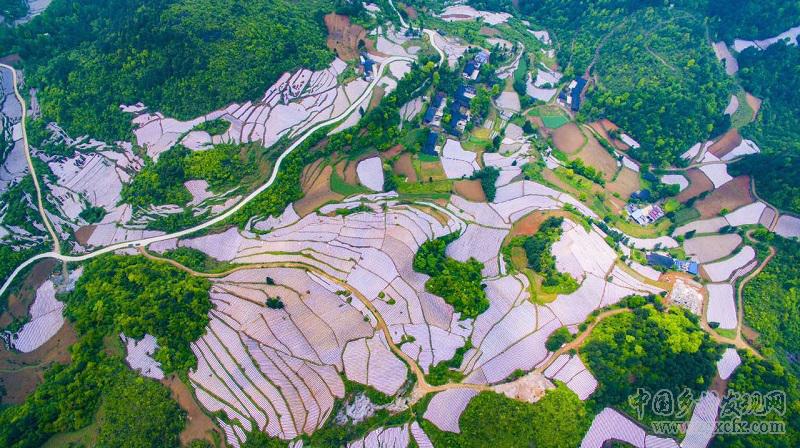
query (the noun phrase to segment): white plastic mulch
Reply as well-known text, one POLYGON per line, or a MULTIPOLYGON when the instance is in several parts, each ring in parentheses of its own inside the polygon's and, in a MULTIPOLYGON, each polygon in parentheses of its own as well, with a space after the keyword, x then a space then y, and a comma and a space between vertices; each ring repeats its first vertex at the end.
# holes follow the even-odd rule
POLYGON ((546 45, 550 45, 551 43, 549 32, 545 30, 541 30, 537 31, 533 30, 527 30, 536 37, 541 42, 546 45))
POLYGON ((731 98, 728 105, 726 107, 724 111, 724 114, 728 115, 732 115, 738 110, 739 104, 738 97, 735 95, 731 95, 731 98))
POLYGON ((750 140, 744 139, 740 144, 728 153, 723 156, 722 159, 724 161, 729 161, 746 155, 759 153, 760 149, 755 142, 750 140))
POLYGON ((423 417, 428 420, 441 430, 456 433, 460 433, 459 418, 473 397, 477 395, 477 391, 470 389, 450 389, 438 393, 432 398, 423 417))
POLYGON ((781 40, 788 39, 789 45, 797 45, 798 41, 797 39, 800 34, 800 26, 796 26, 773 37, 756 41, 751 40, 735 39, 733 46, 735 51, 740 53, 747 48, 754 47, 762 50, 781 40))
POLYGON ((460 21, 473 20, 481 16, 488 25, 497 25, 505 22, 512 16, 507 13, 499 13, 483 11, 478 11, 470 6, 460 5, 447 7, 441 14, 441 18, 446 21, 460 21))
POLYGON ((800 218, 788 215, 781 215, 778 220, 775 230, 777 234, 787 238, 800 237, 800 218))
POLYGON ((725 215, 725 218, 731 226, 736 226, 757 224, 767 206, 764 203, 759 201, 741 207, 732 212, 725 215))
POLYGON ((359 181, 363 185, 373 191, 378 192, 383 191, 384 177, 383 168, 381 160, 379 157, 372 157, 359 162, 356 169, 359 181))
POLYGON ((709 152, 704 155, 702 162, 706 163, 699 168, 712 182, 715 188, 719 188, 734 178, 727 173, 727 165, 719 161, 721 160, 709 152), (720 163, 713 163, 718 162, 720 163))
POLYGON ((34 301, 29 311, 30 319, 18 332, 10 337, 11 346, 17 350, 24 353, 31 352, 40 347, 59 331, 64 322, 63 313, 64 304, 56 299, 54 283, 48 279, 37 289, 34 301))
POLYGON ((755 258, 755 252, 753 248, 749 246, 746 246, 735 255, 727 259, 713 263, 703 265, 703 268, 711 281, 714 282, 719 282, 727 280, 737 270, 745 266, 755 258))
POLYGON ((734 301, 734 290, 732 285, 727 283, 719 284, 708 284, 707 287, 709 294, 709 301, 707 315, 708 322, 718 322, 721 329, 736 329, 738 320, 737 321, 736 307, 734 301))
POLYGON ((409 446, 410 438, 410 433, 408 424, 405 425, 385 428, 381 427, 371 431, 362 439, 348 443, 347 448, 405 448, 409 446))
POLYGON ((446 175, 450 179, 457 179, 471 176, 473 172, 479 169, 477 161, 477 154, 473 152, 464 150, 460 142, 456 140, 448 139, 445 144, 442 151, 441 162, 446 175))
POLYGON ((715 424, 721 399, 714 393, 710 392, 703 395, 695 407, 691 419, 687 428, 685 437, 681 445, 682 448, 705 448, 713 437, 715 424))
POLYGON ((717 364, 718 373, 721 379, 727 380, 741 363, 741 359, 735 348, 727 348, 720 359, 717 364))
POLYGON ((498 97, 495 101, 497 106, 504 111, 513 113, 521 111, 521 106, 519 96, 515 91, 507 92, 509 91, 503 91, 498 97))
POLYGON ((164 374, 161 368, 161 364, 153 359, 153 355, 157 349, 158 345, 154 336, 147 334, 139 341, 132 338, 128 338, 123 334, 119 335, 126 347, 126 361, 131 368, 139 372, 143 376, 160 380, 164 378, 164 374))
POLYGON ((681 192, 689 186, 689 181, 685 176, 677 174, 671 174, 662 176, 661 181, 666 184, 671 185, 678 185, 681 192))

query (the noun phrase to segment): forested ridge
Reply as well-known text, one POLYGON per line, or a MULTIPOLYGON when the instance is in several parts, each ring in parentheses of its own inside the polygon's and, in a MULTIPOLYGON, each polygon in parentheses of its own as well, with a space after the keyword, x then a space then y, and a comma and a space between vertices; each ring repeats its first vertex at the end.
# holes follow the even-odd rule
POLYGON ((738 56, 740 68, 738 75, 745 89, 763 100, 756 121, 743 128, 744 137, 753 139, 764 153, 748 157, 730 166, 730 173, 734 175, 747 174, 753 176, 759 195, 772 204, 782 209, 800 213, 800 177, 796 176, 800 168, 800 76, 800 47, 776 43, 765 50, 747 49, 738 56))
POLYGON ((0 48, 9 53, 18 52, 22 58, 28 84, 40 89, 39 98, 44 119, 57 122, 72 135, 88 135, 109 141, 128 139, 131 117, 119 111, 119 105, 142 101, 150 108, 181 119, 187 119, 222 107, 232 102, 258 98, 284 72, 301 67, 317 69, 327 66, 334 56, 326 47, 322 15, 332 9, 332 2, 321 0, 298 2, 283 0, 246 1, 242 0, 154 0, 146 2, 135 0, 55 0, 46 10, 27 25, 16 28, 0 27, 0 48))
POLYGON ((86 265, 74 291, 61 297, 66 303, 65 314, 74 324, 80 339, 70 348, 71 362, 67 365, 55 364, 45 372, 44 380, 23 403, 0 410, 0 446, 17 448, 38 447, 55 433, 75 431, 96 422, 99 446, 128 446, 147 447, 178 446, 178 436, 184 425, 184 413, 171 398, 167 389, 153 380, 142 378, 125 365, 119 341, 120 331, 131 337, 140 338, 146 333, 156 336, 160 348, 155 355, 166 372, 184 373, 197 362, 188 344, 200 337, 205 330, 211 305, 208 293, 209 280, 193 277, 167 264, 157 263, 141 257, 107 255, 93 260, 86 265))

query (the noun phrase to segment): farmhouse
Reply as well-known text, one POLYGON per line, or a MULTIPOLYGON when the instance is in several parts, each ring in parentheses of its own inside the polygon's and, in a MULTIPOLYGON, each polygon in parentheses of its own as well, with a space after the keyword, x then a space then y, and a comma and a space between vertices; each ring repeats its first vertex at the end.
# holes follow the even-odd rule
POLYGON ((437 155, 436 145, 439 133, 431 131, 428 136, 422 150, 423 154, 433 155, 437 155))
POLYGON ((469 61, 466 65, 463 72, 463 76, 465 79, 469 79, 473 80, 477 79, 479 72, 479 68, 477 64, 473 61, 469 61))
POLYGON ((442 105, 445 95, 443 92, 438 92, 433 98, 423 118, 423 122, 426 124, 430 124, 439 125, 438 121, 441 119, 443 110, 442 105))
POLYGON ((698 263, 694 261, 687 261, 675 259, 671 257, 652 252, 646 255, 647 261, 649 265, 666 269, 673 269, 679 271, 686 272, 693 275, 698 275, 698 263))
POLYGON ((663 209, 658 205, 654 204, 650 204, 640 208, 633 204, 629 204, 626 208, 630 217, 640 225, 645 226, 650 224, 665 216, 663 209))
POLYGON ((581 102, 581 95, 586 85, 587 81, 582 78, 578 78, 575 82, 574 88, 570 83, 571 89, 571 111, 575 112, 579 111, 581 102))

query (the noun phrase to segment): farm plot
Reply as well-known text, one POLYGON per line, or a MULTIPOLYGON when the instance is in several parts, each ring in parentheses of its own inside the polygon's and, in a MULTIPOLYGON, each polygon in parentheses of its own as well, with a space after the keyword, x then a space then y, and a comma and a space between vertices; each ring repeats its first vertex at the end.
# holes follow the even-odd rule
POLYGON ((689 182, 689 187, 683 190, 676 198, 680 202, 685 203, 690 199, 699 195, 707 191, 713 190, 714 185, 711 181, 703 172, 698 169, 691 169, 685 172, 689 182))
POLYGON ((441 159, 442 166, 448 179, 458 179, 471 176, 472 173, 480 168, 477 162, 477 154, 473 152, 464 150, 460 142, 456 140, 448 139, 443 147, 441 159))
MULTIPOLYGON (((618 169, 617 161, 592 135, 585 137, 584 143, 577 157, 583 160, 586 164, 599 170, 607 181, 611 181, 618 169)), ((568 128, 571 125, 565 125, 554 133, 554 144, 559 133, 564 129, 568 128)), ((626 179, 629 188, 633 183, 631 179, 626 179)), ((638 177, 637 173, 629 168, 624 169, 629 171, 638 177)), ((634 177, 628 174, 627 178, 634 177)), ((619 187, 624 187, 627 185, 622 185, 619 187)))
POLYGON ((731 129, 724 134, 721 138, 714 143, 708 148, 708 152, 721 159, 735 148, 742 143, 742 138, 737 129, 731 129))
POLYGON ((684 242, 684 247, 686 254, 701 263, 706 263, 729 256, 742 242, 742 238, 737 234, 725 234, 723 235, 718 235, 702 236, 689 239, 684 242))
POLYGON ((324 22, 328 31, 327 44, 328 48, 335 51, 337 55, 345 61, 349 61, 357 59, 359 55, 358 46, 360 41, 367 42, 365 29, 359 25, 351 24, 349 17, 332 13, 324 16, 324 22))
POLYGON ((453 183, 453 191, 457 194, 472 202, 486 202, 486 198, 479 180, 460 180, 453 183))
POLYGON ((405 177, 407 182, 414 183, 418 181, 417 174, 414 169, 410 153, 404 153, 393 163, 393 172, 397 175, 405 177))
POLYGON ((606 187, 610 192, 619 194, 622 199, 626 200, 630 198, 631 194, 641 189, 640 174, 628 168, 621 168, 617 174, 615 179, 607 184, 606 187))
POLYGON ((587 369, 585 365, 577 355, 573 355, 563 354, 558 358, 545 370, 544 375, 549 378, 564 382, 581 400, 586 400, 597 388, 599 384, 592 374, 587 369))
POLYGON ((751 194, 750 187, 750 178, 747 176, 739 176, 728 182, 716 189, 709 195, 705 198, 696 202, 694 207, 700 212, 701 218, 705 219, 719 215, 723 210, 730 211, 752 203, 754 199, 751 194))
POLYGON ((23 353, 30 353, 43 345, 57 333, 64 323, 63 312, 64 304, 56 299, 54 283, 48 279, 37 289, 34 301, 29 310, 30 321, 25 324, 18 332, 9 336, 9 344, 15 349, 23 353))
POLYGON ((724 260, 713 263, 701 265, 706 277, 713 282, 719 282, 727 280, 738 270, 749 264, 755 257, 755 252, 751 246, 744 246, 743 249, 733 256, 724 260))
POLYGON ((777 224, 775 228, 775 232, 780 235, 787 238, 791 238, 800 237, 800 218, 788 215, 781 215, 778 220, 777 224))
POLYGON ((381 159, 378 157, 373 157, 360 161, 358 164, 356 170, 360 183, 371 190, 377 192, 383 191, 384 177, 381 159))
POLYGON ((678 174, 672 174, 668 175, 665 175, 660 178, 662 182, 668 185, 679 185, 679 191, 681 192, 686 189, 689 185, 689 180, 685 176, 678 174))
POLYGON ((706 285, 709 293, 709 300, 707 314, 707 321, 714 322, 719 324, 719 328, 726 329, 735 329, 737 326, 737 317, 734 296, 734 290, 732 285, 728 283, 716 283, 706 285))
POLYGON ((460 21, 473 20, 480 17, 489 25, 498 25, 507 21, 512 16, 507 13, 499 13, 476 10, 470 6, 460 5, 448 6, 441 14, 441 18, 446 21, 460 21))
POLYGON ((580 448, 602 448, 609 442, 623 442, 637 448, 678 448, 679 446, 674 440, 647 434, 641 426, 623 414, 611 408, 605 408, 595 417, 581 444, 580 448))
MULTIPOLYGON (((566 123, 555 130, 552 135, 554 145, 560 150, 568 154, 575 154, 586 142, 586 138, 575 123, 566 123)), ((547 123, 546 117, 544 117, 545 122, 545 126, 551 127, 547 123)))

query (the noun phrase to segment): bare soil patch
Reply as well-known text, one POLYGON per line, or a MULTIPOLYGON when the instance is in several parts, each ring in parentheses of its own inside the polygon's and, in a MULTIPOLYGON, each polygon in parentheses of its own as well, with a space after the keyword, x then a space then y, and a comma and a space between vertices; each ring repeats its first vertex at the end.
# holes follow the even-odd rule
POLYGON ((187 414, 186 425, 180 436, 181 446, 187 446, 192 440, 203 439, 208 441, 213 444, 214 440, 212 433, 216 432, 220 437, 222 433, 209 416, 205 414, 196 401, 191 390, 174 374, 169 377, 162 380, 162 383, 170 389, 172 397, 187 414))
POLYGON ((324 21, 328 31, 327 46, 332 50, 342 59, 346 61, 357 59, 359 55, 358 46, 360 41, 364 41, 368 48, 371 43, 366 37, 366 31, 359 25, 351 24, 349 17, 332 13, 324 15, 324 21))
POLYGON ((95 229, 97 225, 88 225, 79 228, 74 233, 76 241, 81 245, 86 245, 95 229))
POLYGON ((609 132, 615 131, 619 130, 618 126, 609 120, 607 119, 601 119, 590 124, 589 126, 600 135, 608 141, 619 150, 626 151, 630 148, 625 143, 620 140, 614 139, 610 136, 609 132))
POLYGON ((402 5, 404 6, 400 6, 405 10, 409 17, 409 18, 414 20, 418 18, 418 13, 415 8, 407 5, 402 5))
POLYGON ((0 328, 4 328, 8 325, 15 319, 22 319, 29 315, 29 309, 35 298, 36 291, 48 278, 58 264, 56 260, 43 260, 33 265, 17 291, 9 293, 7 303, 6 309, 0 316, 0 328))
MULTIPOLYGON (((357 173, 357 166, 360 159, 355 161, 348 161, 347 165, 344 169, 343 178, 345 182, 351 185, 359 185, 357 173)), ((367 158, 368 156, 363 157, 367 158)))
POLYGON ((641 189, 640 178, 639 174, 627 168, 622 168, 614 181, 606 184, 606 188, 613 193, 618 193, 620 197, 627 201, 630 198, 631 194, 641 189))
POLYGON ((757 115, 761 107, 762 100, 754 96, 749 93, 746 93, 746 101, 753 111, 753 120, 757 115))
POLYGON ((17 404, 23 402, 43 380, 44 371, 55 363, 67 365, 70 361, 69 347, 77 341, 77 335, 71 323, 67 321, 55 335, 39 348, 29 353, 11 352, 0 345, 0 386, 5 387, 6 393, 0 404, 17 404))
POLYGON ((573 123, 568 123, 553 131, 552 135, 555 146, 562 151, 568 154, 573 154, 578 151, 585 141, 585 138, 578 127, 573 123))
POLYGON ((399 144, 387 150, 379 154, 379 155, 383 161, 387 161, 393 158, 402 153, 405 149, 403 145, 399 144))
POLYGON ((742 138, 737 129, 730 129, 708 149, 714 156, 721 158, 729 153, 742 142, 742 138))
POLYGON ((479 180, 461 180, 454 182, 453 187, 455 193, 472 202, 486 202, 486 197, 479 180))
POLYGON ((418 181, 417 175, 414 169, 410 153, 404 153, 395 161, 393 165, 393 169, 394 173, 401 176, 405 176, 408 182, 414 183, 418 181))
POLYGON ((507 238, 509 240, 514 237, 524 235, 533 235, 538 231, 542 223, 549 217, 553 216, 567 218, 567 219, 571 218, 571 214, 563 210, 554 210, 552 211, 536 211, 529 214, 514 223, 510 232, 507 238))
POLYGON ((369 103, 367 109, 367 111, 373 110, 375 108, 379 105, 385 94, 385 89, 381 86, 376 86, 373 92, 369 103))
POLYGON ((344 197, 330 190, 330 180, 333 169, 330 165, 326 165, 319 173, 316 177, 303 184, 304 197, 297 201, 294 205, 295 211, 301 216, 305 216, 318 208, 328 202, 341 200, 344 197))
POLYGON ((676 199, 682 203, 707 191, 713 190, 713 184, 703 172, 698 169, 690 169, 684 173, 689 181, 689 186, 680 193, 676 198, 676 199))
POLYGON ((484 26, 479 30, 480 34, 486 36, 491 37, 496 36, 500 32, 496 29, 484 26))
POLYGON ((695 207, 700 213, 703 219, 709 218, 718 215, 722 209, 726 209, 732 211, 742 206, 752 203, 754 199, 751 194, 750 189, 750 178, 747 176, 739 176, 714 191, 705 198, 696 202, 695 207))
MULTIPOLYGON (((593 167, 601 171, 605 180, 610 182, 617 170, 617 165, 616 161, 609 153, 592 135, 587 137, 586 144, 576 157, 580 158, 588 165, 593 167)), ((556 131, 557 135, 560 129, 556 131)))

